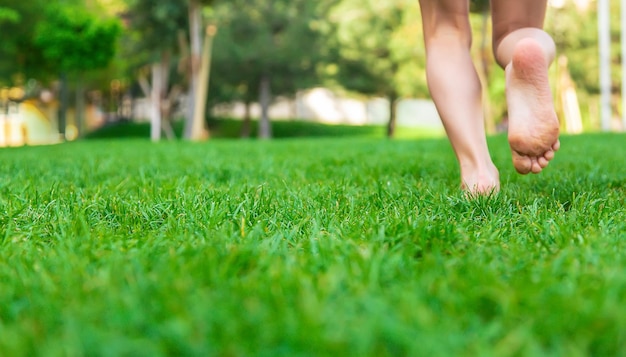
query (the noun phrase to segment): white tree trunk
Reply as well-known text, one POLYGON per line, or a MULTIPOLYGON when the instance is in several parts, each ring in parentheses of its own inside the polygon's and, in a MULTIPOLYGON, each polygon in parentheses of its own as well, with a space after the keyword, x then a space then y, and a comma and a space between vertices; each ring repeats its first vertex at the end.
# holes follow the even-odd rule
POLYGON ((195 100, 199 81, 198 76, 199 76, 202 47, 202 8, 200 3, 196 0, 190 0, 189 5, 190 36, 191 52, 190 61, 191 59, 191 67, 190 86, 188 96, 188 105, 184 136, 187 139, 191 139, 193 134, 195 106, 195 100))
POLYGON ((259 100, 261 107, 261 117, 259 122, 258 137, 262 139, 268 139, 272 137, 271 125, 269 115, 269 108, 271 101, 271 85, 270 76, 266 74, 262 76, 260 83, 260 96, 259 100))
POLYGON ((163 83, 163 74, 162 65, 159 63, 154 63, 151 68, 152 76, 151 101, 151 140, 156 142, 160 140, 161 136, 161 98, 163 83))
POLYGON ((610 0, 598 0, 598 27, 599 34, 600 78, 601 100, 600 106, 601 120, 601 126, 603 131, 609 131, 611 127, 612 116, 611 101, 611 59, 610 48, 611 44, 610 25, 610 0))

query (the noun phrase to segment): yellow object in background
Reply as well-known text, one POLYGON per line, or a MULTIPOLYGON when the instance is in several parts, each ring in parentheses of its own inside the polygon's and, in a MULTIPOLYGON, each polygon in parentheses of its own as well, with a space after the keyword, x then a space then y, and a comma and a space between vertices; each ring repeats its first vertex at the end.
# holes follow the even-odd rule
MULTIPOLYGON (((30 145, 42 145, 58 143, 59 139, 58 130, 54 124, 37 106, 34 101, 27 100, 10 108, 4 113, 0 115, 0 147, 30 145)), ((0 96, 8 95, 9 99, 20 93, 12 90, 7 91, 3 90, 0 92, 0 96)))

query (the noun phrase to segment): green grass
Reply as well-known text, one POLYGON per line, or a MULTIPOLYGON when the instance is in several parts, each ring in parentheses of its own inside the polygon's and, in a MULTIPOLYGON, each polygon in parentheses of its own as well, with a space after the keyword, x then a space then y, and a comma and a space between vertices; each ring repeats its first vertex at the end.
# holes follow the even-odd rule
POLYGON ((32 147, 0 150, 0 356, 357 356, 404 355, 445 356, 508 355, 617 356, 626 352, 626 137, 622 135, 589 135, 562 138, 562 151, 543 175, 519 176, 512 172, 505 137, 494 137, 490 143, 503 180, 503 191, 496 197, 467 201, 458 190, 458 172, 448 143, 443 139, 391 141, 370 138, 288 139, 271 142, 220 140, 199 144, 180 142, 153 144, 143 140, 90 141, 47 147, 32 147))
MULTIPOLYGON (((358 137, 381 138, 386 136, 386 126, 378 125, 364 125, 360 126, 350 125, 330 125, 307 121, 297 120, 289 120, 287 121, 276 121, 272 122, 273 137, 279 139, 309 137, 358 137)), ((87 139, 150 138, 150 123, 119 122, 101 128, 87 135, 87 139)), ((242 125, 242 120, 220 118, 209 120, 209 127, 211 138, 227 139, 239 138, 242 125)), ((409 138, 426 138, 441 137, 445 134, 443 130, 413 127, 398 127, 396 137, 404 139, 409 138)), ((176 121, 173 125, 174 132, 180 139, 183 131, 183 121, 176 121)), ((257 136, 258 122, 254 119, 251 123, 250 135, 253 139, 257 136)))

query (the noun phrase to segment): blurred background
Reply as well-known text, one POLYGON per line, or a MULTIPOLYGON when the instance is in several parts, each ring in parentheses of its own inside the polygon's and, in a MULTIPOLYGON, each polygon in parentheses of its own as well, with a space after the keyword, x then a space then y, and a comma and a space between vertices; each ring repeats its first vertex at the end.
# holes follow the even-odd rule
MULTIPOLYGON (((438 135, 444 132, 427 90, 419 5, 415 0, 0 0, 0 146, 47 144, 88 137, 145 136, 154 140, 173 139, 204 140, 214 137, 249 137, 272 138, 281 123, 377 128, 377 133, 391 137, 407 132, 438 135)), ((557 42, 558 58, 550 70, 558 114, 564 132, 573 134, 591 131, 623 131, 622 70, 620 2, 605 0, 551 0, 545 27, 557 42)), ((487 131, 492 134, 507 130, 503 71, 493 62, 488 1, 472 1, 473 53, 480 78, 484 84, 487 131)), ((316 126, 301 126, 302 135, 316 126)))

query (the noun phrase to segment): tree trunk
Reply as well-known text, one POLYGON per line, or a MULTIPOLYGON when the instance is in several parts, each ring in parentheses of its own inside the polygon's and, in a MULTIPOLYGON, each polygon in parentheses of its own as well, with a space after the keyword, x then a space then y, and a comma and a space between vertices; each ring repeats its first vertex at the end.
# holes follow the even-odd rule
POLYGON ((196 0, 190 0, 189 5, 190 36, 191 52, 190 58, 191 64, 190 86, 188 96, 188 105, 184 133, 184 137, 187 139, 192 139, 193 134, 195 109, 199 79, 200 65, 200 60, 202 49, 202 16, 201 12, 202 8, 200 3, 196 0))
POLYGON ((496 131, 496 125, 493 110, 489 96, 489 85, 490 79, 489 72, 490 56, 488 47, 488 43, 490 36, 488 36, 489 16, 489 11, 488 9, 482 13, 481 39, 480 50, 480 56, 481 68, 478 72, 480 80, 482 83, 482 94, 485 125, 485 129, 488 134, 494 134, 496 131))
POLYGON ((245 111, 241 129, 240 134, 241 138, 249 138, 251 134, 251 101, 247 99, 246 98, 245 105, 245 111))
POLYGON ((161 63, 154 63, 151 70, 152 74, 151 103, 151 140, 156 142, 160 140, 161 136, 161 123, 162 119, 161 114, 161 101, 163 74, 161 63))
POLYGON ((599 63, 601 99, 600 104, 601 129, 608 132, 611 128, 612 114, 611 98, 612 94, 611 63, 611 40, 610 17, 610 0, 598 0, 598 29, 599 63))
POLYGON ((68 96, 69 93, 68 88, 68 83, 67 74, 65 73, 61 73, 60 80, 60 102, 58 116, 58 128, 61 140, 66 140, 67 111, 69 99, 68 96))
POLYGON ((272 133, 270 120, 269 115, 269 108, 271 101, 271 80, 269 74, 264 74, 261 79, 260 84, 260 94, 261 116, 259 123, 258 134, 259 139, 268 139, 272 137, 272 133))
POLYGON ((397 112, 396 108, 398 96, 394 93, 392 93, 389 97, 389 119, 387 127, 387 136, 388 138, 392 138, 395 136, 397 116, 397 112))
POLYGON ((76 137, 79 138, 84 134, 85 122, 84 113, 85 115, 85 105, 84 90, 83 86, 82 81, 79 74, 76 81, 76 100, 75 117, 76 137))
POLYGON ((212 52, 212 44, 216 29, 215 26, 208 26, 205 36, 203 46, 201 63, 196 90, 196 95, 194 113, 193 126, 191 139, 196 141, 204 139, 208 137, 208 130, 205 124, 206 107, 210 75, 210 71, 212 52))
POLYGON ((182 91, 180 86, 175 85, 163 100, 161 108, 162 110, 162 120, 163 132, 168 140, 172 140, 176 139, 176 135, 173 129, 172 125, 171 114, 172 104, 180 95, 182 91))
POLYGON ((176 135, 173 128, 170 120, 163 118, 162 123, 162 129, 165 136, 169 141, 176 139, 176 135))
POLYGON ((171 53, 167 50, 162 52, 160 65, 161 77, 159 95, 160 124, 162 132, 168 140, 172 140, 176 137, 171 124, 171 105, 172 101, 168 93, 170 77, 171 53))

